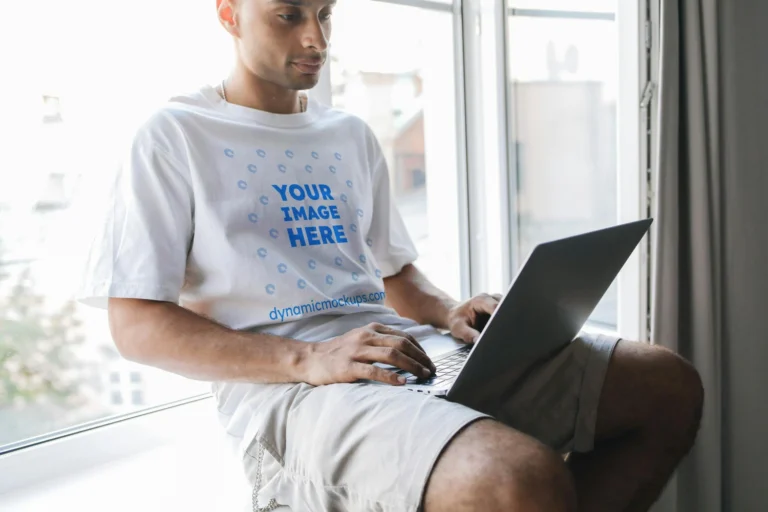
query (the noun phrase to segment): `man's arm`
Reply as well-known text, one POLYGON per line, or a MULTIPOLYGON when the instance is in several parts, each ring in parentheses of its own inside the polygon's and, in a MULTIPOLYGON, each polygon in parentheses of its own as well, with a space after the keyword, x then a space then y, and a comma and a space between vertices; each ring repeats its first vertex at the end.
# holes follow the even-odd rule
POLYGON ((108 300, 110 329, 117 348, 126 359, 172 372, 195 380, 265 383, 305 382, 318 385, 369 379, 397 385, 403 383, 396 374, 370 364, 376 362, 391 364, 415 374, 434 371, 434 367, 413 336, 376 324, 356 329, 325 343, 311 343, 264 334, 250 333, 229 329, 172 303, 135 299, 112 299, 108 300))
POLYGON ((172 303, 133 299, 113 299, 109 300, 109 320, 111 333, 119 352, 127 359, 173 372, 195 380, 211 381, 258 382, 299 382, 302 376, 302 366, 307 356, 307 343, 268 335, 234 331, 172 303))
POLYGON ((449 313, 458 303, 434 285, 412 264, 407 264, 398 274, 384 279, 384 283, 386 294, 386 302, 402 316, 412 319, 421 324, 428 324, 440 329, 449 329, 449 313))
POLYGON ((457 302, 435 286, 412 264, 407 264, 399 273, 384 280, 387 303, 400 315, 414 320, 422 324, 430 324, 439 329, 448 329, 454 337, 469 343, 475 342, 479 334, 479 320, 482 315, 488 316, 493 313, 501 299, 500 295, 481 294, 462 303, 457 302))

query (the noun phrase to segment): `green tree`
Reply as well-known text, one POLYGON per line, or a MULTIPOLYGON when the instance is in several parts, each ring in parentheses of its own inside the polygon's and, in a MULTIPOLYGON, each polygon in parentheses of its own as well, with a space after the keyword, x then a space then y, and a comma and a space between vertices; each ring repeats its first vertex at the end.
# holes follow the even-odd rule
POLYGON ((0 297, 0 352, 2 359, 0 370, 0 404, 22 406, 42 401, 63 406, 76 406, 80 400, 81 391, 87 380, 87 367, 76 355, 78 346, 82 345, 84 338, 74 302, 68 301, 56 309, 48 310, 44 297, 35 293, 29 270, 25 270, 11 287, 8 297, 0 297))
POLYGON ((0 244, 0 446, 50 432, 106 414, 102 407, 96 407, 89 392, 99 385, 95 368, 79 356, 85 338, 74 300, 52 306, 35 288, 30 268, 15 273, 3 266, 2 249, 0 244))

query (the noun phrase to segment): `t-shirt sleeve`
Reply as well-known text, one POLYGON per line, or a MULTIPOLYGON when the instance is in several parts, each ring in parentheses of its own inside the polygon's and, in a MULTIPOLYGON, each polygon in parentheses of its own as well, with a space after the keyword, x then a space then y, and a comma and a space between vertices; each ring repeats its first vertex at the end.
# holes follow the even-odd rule
POLYGON ((193 231, 193 198, 188 169, 173 158, 169 151, 153 141, 150 135, 137 136, 126 160, 117 173, 107 202, 106 213, 99 223, 89 250, 78 298, 84 304, 106 309, 109 298, 135 298, 178 303, 185 276, 187 259, 193 231))
POLYGON ((374 203, 372 221, 367 238, 372 242, 372 250, 377 264, 382 273, 382 277, 388 277, 398 274, 404 266, 417 260, 418 253, 398 209, 391 192, 388 166, 380 146, 375 137, 371 132, 369 135, 372 160, 373 199, 374 203))

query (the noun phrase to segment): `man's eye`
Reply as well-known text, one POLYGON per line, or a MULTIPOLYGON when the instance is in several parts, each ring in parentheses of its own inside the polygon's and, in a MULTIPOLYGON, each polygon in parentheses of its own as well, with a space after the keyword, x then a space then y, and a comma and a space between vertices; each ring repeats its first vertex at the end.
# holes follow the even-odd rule
POLYGON ((325 21, 330 20, 332 16, 332 12, 329 12, 321 15, 321 20, 325 21))
POLYGON ((297 17, 296 15, 290 14, 280 14, 282 15, 277 15, 281 18, 286 21, 294 21, 297 17))

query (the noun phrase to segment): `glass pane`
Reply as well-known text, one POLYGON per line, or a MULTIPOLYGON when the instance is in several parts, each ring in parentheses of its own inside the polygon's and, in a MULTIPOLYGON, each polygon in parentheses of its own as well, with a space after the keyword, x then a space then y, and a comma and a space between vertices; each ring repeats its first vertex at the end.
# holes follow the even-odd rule
POLYGON ((3 72, 14 79, 0 81, 0 133, 5 134, 0 157, 0 446, 94 420, 210 391, 208 385, 123 361, 112 344, 105 312, 78 305, 73 300, 93 218, 89 213, 97 208, 107 180, 137 124, 168 97, 223 77, 231 64, 223 57, 231 54, 231 44, 218 24, 210 0, 135 0, 110 4, 99 23, 93 23, 92 4, 43 0, 36 3, 35 44, 18 44, 30 36, 20 22, 4 23, 18 18, 12 4, 3 3, 0 11, 0 47, 14 49, 3 62, 3 72), (184 12, 184 23, 167 24, 175 19, 184 12), (87 199, 87 206, 74 198, 87 199))
MULTIPOLYGON (((513 222, 517 222, 519 235, 517 242, 518 260, 522 262, 538 243, 612 225, 617 222, 617 100, 618 70, 617 59, 618 37, 615 20, 509 16, 509 73, 513 143, 516 156, 512 176, 516 180, 517 208, 513 222)), ((617 288, 615 282, 590 320, 610 328, 617 325, 617 288)), ((588 9, 597 2, 567 2, 570 10, 588 9)), ((615 14, 616 0, 600 2, 602 9, 615 14)))
POLYGON ((458 191, 456 145, 456 95, 454 73, 452 18, 450 13, 362 0, 339 2, 335 12, 331 62, 333 104, 360 117, 370 125, 381 143, 389 165, 393 194, 420 255, 417 265, 435 284, 456 298, 460 297, 460 271, 458 237, 458 191), (392 26, 397 26, 398 37, 392 37, 392 26), (376 20, 376 23, 360 23, 359 20, 376 20))

